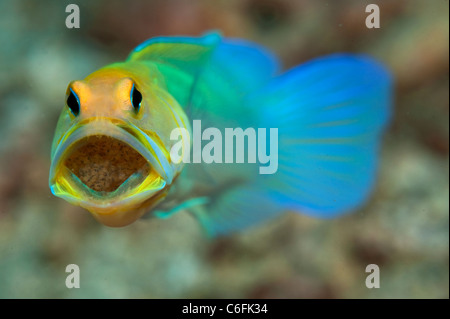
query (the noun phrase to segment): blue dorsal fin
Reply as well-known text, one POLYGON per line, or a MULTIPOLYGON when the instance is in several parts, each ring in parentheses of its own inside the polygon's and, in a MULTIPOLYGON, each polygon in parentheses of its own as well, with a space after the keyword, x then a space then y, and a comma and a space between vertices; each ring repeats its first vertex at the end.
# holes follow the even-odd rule
POLYGON ((163 74, 169 91, 183 107, 189 106, 192 99, 193 92, 198 78, 204 67, 208 62, 217 45, 221 42, 221 35, 216 32, 211 32, 206 34, 201 37, 159 37, 150 39, 137 46, 128 56, 127 61, 151 62, 157 65, 159 71, 163 74))
POLYGON ((181 70, 191 73, 196 73, 205 63, 215 48, 221 41, 221 35, 216 32, 212 32, 206 34, 201 37, 158 37, 147 40, 136 47, 128 56, 127 61, 150 61, 173 65, 181 70))
POLYGON ((188 112, 191 118, 208 120, 209 114, 214 113, 226 120, 241 115, 243 96, 266 83, 273 77, 278 70, 278 62, 275 56, 262 47, 247 41, 236 39, 223 39, 218 32, 211 32, 199 37, 160 37, 148 40, 137 47, 130 53, 127 61, 151 62, 155 64, 164 76, 168 90, 188 112))

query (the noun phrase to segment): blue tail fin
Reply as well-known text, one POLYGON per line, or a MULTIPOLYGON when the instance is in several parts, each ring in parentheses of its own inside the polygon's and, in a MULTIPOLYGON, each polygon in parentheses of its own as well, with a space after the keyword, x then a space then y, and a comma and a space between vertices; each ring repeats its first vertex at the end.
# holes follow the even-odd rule
POLYGON ((330 217, 355 209, 365 201, 373 186, 376 174, 381 135, 390 117, 391 99, 391 78, 385 68, 368 57, 353 55, 334 55, 317 59, 295 68, 275 79, 263 89, 250 97, 253 105, 263 110, 262 119, 266 127, 279 127, 279 169, 277 173, 265 179, 262 187, 271 190, 271 198, 285 208, 320 217, 330 217))
POLYGON ((385 127, 390 117, 391 99, 391 77, 385 68, 368 57, 353 55, 334 55, 320 58, 299 66, 275 78, 262 88, 248 96, 247 105, 258 110, 260 115, 260 127, 278 128, 278 171, 271 175, 260 175, 257 180, 233 189, 229 189, 214 200, 205 210, 195 213, 210 234, 219 234, 242 228, 271 217, 285 210, 291 210, 319 217, 332 217, 355 209, 365 201, 373 187, 376 175, 380 142, 385 127))

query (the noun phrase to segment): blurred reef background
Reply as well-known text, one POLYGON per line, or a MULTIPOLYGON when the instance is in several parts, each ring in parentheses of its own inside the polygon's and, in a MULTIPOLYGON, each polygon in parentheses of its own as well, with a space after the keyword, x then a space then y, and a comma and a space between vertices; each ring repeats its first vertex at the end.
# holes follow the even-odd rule
POLYGON ((449 298, 449 2, 413 0, 379 1, 248 0, 190 1, 175 0, 153 1, 64 1, 0 0, 0 298, 449 298), (189 214, 180 213, 167 220, 141 220, 125 228, 113 229, 100 225, 85 211, 51 195, 48 185, 51 141, 69 81, 82 78, 106 64, 125 59, 131 49, 148 38, 161 35, 198 35, 209 29, 220 29, 225 36, 246 38, 265 45, 278 54, 287 68, 321 55, 338 52, 367 53, 384 62, 394 73, 396 84, 395 115, 385 139, 378 185, 371 199, 363 209, 339 219, 320 220, 292 213, 237 234, 215 239, 207 239, 197 223, 189 214), (378 3, 381 13, 381 29, 367 29, 365 6, 370 3, 378 3), (81 13, 81 29, 66 29, 66 6, 71 3, 79 4, 81 13), (65 266, 74 263, 80 266, 81 273, 81 289, 67 289, 65 266), (379 264, 381 274, 380 289, 366 289, 366 264, 379 264))

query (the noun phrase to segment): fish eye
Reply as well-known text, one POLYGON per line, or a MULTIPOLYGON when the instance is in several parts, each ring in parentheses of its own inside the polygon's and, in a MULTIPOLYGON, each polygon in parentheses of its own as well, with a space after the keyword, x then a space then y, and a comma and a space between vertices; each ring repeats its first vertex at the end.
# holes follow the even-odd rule
POLYGON ((136 112, 138 112, 140 108, 142 99, 142 95, 133 83, 133 85, 130 94, 130 99, 133 106, 136 112))
POLYGON ((66 102, 68 107, 69 107, 73 115, 76 116, 78 115, 80 110, 80 106, 78 97, 75 92, 71 89, 70 88, 70 92, 66 102))

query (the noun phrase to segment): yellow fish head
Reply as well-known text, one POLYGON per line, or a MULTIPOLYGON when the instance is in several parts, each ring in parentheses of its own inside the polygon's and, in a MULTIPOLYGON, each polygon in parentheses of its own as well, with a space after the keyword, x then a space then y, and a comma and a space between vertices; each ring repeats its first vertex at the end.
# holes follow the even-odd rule
POLYGON ((68 86, 65 105, 58 121, 51 153, 52 160, 49 179, 49 184, 53 194, 88 210, 102 223, 109 226, 124 226, 133 222, 164 198, 170 186, 182 169, 182 163, 173 163, 170 158, 170 149, 177 142, 170 139, 171 131, 176 128, 184 128, 190 131, 185 113, 173 97, 167 92, 161 75, 153 65, 138 62, 117 63, 94 72, 82 81, 73 81, 68 86))

